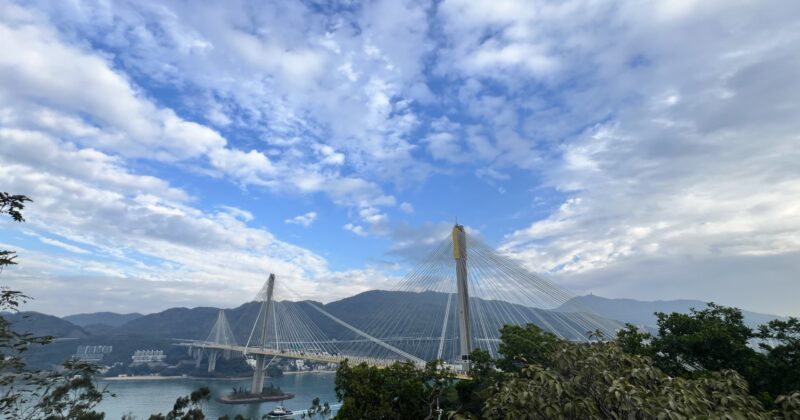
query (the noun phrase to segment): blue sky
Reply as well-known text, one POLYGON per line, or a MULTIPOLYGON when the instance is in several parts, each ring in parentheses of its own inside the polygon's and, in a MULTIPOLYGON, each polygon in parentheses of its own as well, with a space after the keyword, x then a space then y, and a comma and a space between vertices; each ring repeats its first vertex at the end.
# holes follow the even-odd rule
POLYGON ((575 292, 645 299, 697 298, 767 312, 798 315, 800 258, 800 164, 798 59, 800 6, 787 2, 663 0, 655 1, 396 1, 346 2, 14 1, 0 0, 0 189, 33 197, 24 225, 0 222, 0 244, 18 250, 22 264, 3 273, 4 281, 35 296, 28 308, 59 314, 98 310, 151 312, 173 306, 235 306, 254 295, 268 272, 276 272, 303 296, 327 301, 376 287, 390 287, 427 246, 445 236, 456 219, 501 251, 575 292))

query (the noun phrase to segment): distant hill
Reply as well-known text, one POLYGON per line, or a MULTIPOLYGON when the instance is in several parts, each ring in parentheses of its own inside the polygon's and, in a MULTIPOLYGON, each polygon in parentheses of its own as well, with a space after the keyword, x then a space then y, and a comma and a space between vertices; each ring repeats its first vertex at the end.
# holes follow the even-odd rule
MULTIPOLYGON (((387 312, 385 308, 400 308, 407 313, 413 313, 415 319, 411 322, 404 324, 405 331, 395 331, 401 334, 410 335, 430 327, 432 320, 439 322, 447 299, 447 294, 432 292, 417 293, 392 291, 370 291, 326 304, 311 302, 351 325, 371 333, 370 329, 381 323, 380 317, 391 317, 395 313, 387 312)), ((217 317, 218 309, 209 307, 174 308, 141 317, 112 330, 108 334, 117 335, 144 335, 170 338, 203 339, 207 337, 217 317)), ((495 310, 527 314, 531 322, 536 323, 548 322, 552 325, 561 325, 563 330, 559 331, 563 336, 571 337, 577 329, 582 334, 586 328, 568 324, 572 321, 559 312, 524 307, 506 302, 498 302, 492 301, 492 305, 495 310)), ((236 308, 224 310, 238 342, 245 343, 250 333, 258 312, 258 303, 250 302, 236 308)), ((309 318, 318 327, 332 338, 339 339, 352 338, 352 333, 344 327, 309 307, 307 301, 290 303, 309 318)), ((499 329, 500 324, 486 327, 499 329)))
POLYGON ((17 313, 3 313, 2 316, 10 322, 14 330, 18 332, 26 332, 31 333, 36 336, 51 336, 55 338, 84 338, 90 335, 87 331, 76 325, 70 322, 57 317, 36 312, 21 312, 17 313))
POLYGON ((108 325, 102 324, 90 324, 81 327, 88 333, 92 336, 102 336, 107 334, 114 330, 114 327, 108 325))
MULTIPOLYGON (((702 309, 706 307, 706 302, 695 300, 672 300, 642 301, 631 299, 624 299, 606 298, 594 295, 588 295, 571 298, 556 310, 563 311, 574 311, 582 308, 601 316, 636 325, 656 328, 656 319, 655 312, 673 313, 671 312, 689 313, 691 308, 702 309)), ((743 310, 745 322, 749 327, 754 328, 771 320, 784 318, 779 316, 759 313, 743 310)))
MULTIPOLYGON (((39 335, 50 335, 60 338, 79 338, 75 340, 65 340, 40 348, 33 348, 29 356, 40 367, 58 363, 72 355, 79 344, 100 345, 113 345, 115 350, 103 362, 127 361, 134 350, 151 348, 166 350, 171 360, 178 360, 186 351, 173 345, 176 339, 206 339, 217 317, 219 309, 210 307, 173 308, 149 315, 104 313, 75 315, 64 318, 84 322, 94 319, 99 322, 82 327, 60 318, 33 312, 3 315, 11 320, 17 330, 29 331, 39 335), (122 324, 124 316, 134 318, 122 324), (109 322, 118 322, 119 326, 109 326, 109 322)), ((339 340, 339 349, 345 351, 346 341, 355 338, 351 331, 311 308, 308 304, 313 303, 345 322, 369 333, 380 335, 376 328, 406 317, 398 316, 400 312, 414 314, 393 332, 402 335, 412 336, 424 331, 440 330, 435 324, 441 322, 441 312, 447 298, 446 294, 431 292, 418 293, 390 291, 370 291, 326 304, 315 302, 287 302, 296 311, 301 312, 331 339, 339 340)), ((605 318, 608 327, 616 328, 627 322, 653 329, 655 322, 654 312, 688 312, 691 307, 704 308, 705 302, 693 300, 681 300, 648 302, 629 299, 610 299, 591 295, 574 298, 555 310, 544 310, 495 301, 487 302, 498 313, 525 313, 530 321, 539 325, 548 324, 557 328, 562 335, 571 338, 586 331, 585 327, 574 325, 565 312, 588 311, 605 318)), ((259 309, 259 303, 249 302, 224 311, 239 344, 244 344, 251 332, 259 309)), ((744 311, 747 324, 754 326, 780 317, 744 311)), ((435 352, 435 348, 421 351, 419 347, 414 347, 416 354, 435 352)), ((498 329, 498 325, 481 325, 481 328, 498 329)), ((412 343, 394 343, 402 348, 412 343)))
POLYGON ((97 312, 95 313, 87 313, 71 315, 61 318, 81 327, 85 327, 91 325, 104 325, 112 327, 118 327, 128 322, 139 318, 144 315, 137 313, 122 314, 111 312, 97 312))

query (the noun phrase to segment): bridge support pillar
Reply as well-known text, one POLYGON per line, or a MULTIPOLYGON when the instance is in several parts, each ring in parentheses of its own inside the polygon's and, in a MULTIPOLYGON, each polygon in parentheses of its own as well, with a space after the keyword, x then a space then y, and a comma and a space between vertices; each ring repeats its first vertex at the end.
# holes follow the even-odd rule
POLYGON ((208 357, 208 372, 210 373, 215 371, 216 362, 218 358, 218 350, 216 349, 212 349, 208 357))
POLYGON ((254 372, 252 380, 251 389, 251 394, 259 394, 263 391, 264 373, 265 359, 265 355, 261 354, 256 355, 256 360, 254 372))
POLYGON ((195 360, 195 367, 198 368, 200 367, 202 360, 203 356, 203 352, 202 349, 198 348, 196 349, 195 360))
POLYGON ((454 257, 456 264, 458 308, 460 353, 462 363, 468 372, 470 366, 469 360, 472 349, 471 319, 470 314, 468 285, 467 268, 467 248, 465 231, 463 226, 456 224, 452 230, 453 250, 454 257))

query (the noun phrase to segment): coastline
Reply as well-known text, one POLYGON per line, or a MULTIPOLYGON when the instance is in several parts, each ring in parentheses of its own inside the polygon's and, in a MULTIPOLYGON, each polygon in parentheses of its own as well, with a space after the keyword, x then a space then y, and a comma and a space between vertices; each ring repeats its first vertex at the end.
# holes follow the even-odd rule
MULTIPOLYGON (((141 375, 143 376, 105 377, 99 377, 96 379, 103 381, 150 381, 173 380, 194 380, 217 381, 233 381, 248 380, 252 378, 250 376, 238 377, 205 377, 183 376, 161 376, 141 375)), ((295 371, 293 372, 284 372, 283 375, 314 374, 314 373, 325 374, 331 373, 335 374, 335 371, 295 371)))
POLYGON ((142 376, 109 377, 101 377, 97 380, 114 381, 150 381, 173 380, 199 380, 222 381, 230 381, 251 379, 248 377, 225 377, 221 378, 217 377, 204 377, 182 376, 167 376, 146 375, 142 376))

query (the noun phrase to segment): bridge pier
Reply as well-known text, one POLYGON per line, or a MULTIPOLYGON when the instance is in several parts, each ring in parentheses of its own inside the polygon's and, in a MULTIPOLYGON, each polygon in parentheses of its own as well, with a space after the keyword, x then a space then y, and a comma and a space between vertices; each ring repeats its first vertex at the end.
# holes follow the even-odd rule
POLYGON ((212 349, 208 357, 208 372, 210 373, 215 371, 216 362, 218 358, 218 350, 216 349, 212 349))
POLYGON ((202 360, 203 356, 203 352, 202 349, 198 348, 196 349, 195 360, 195 367, 198 368, 200 367, 202 360))
POLYGON ((256 361, 251 387, 251 394, 261 394, 263 390, 264 374, 264 370, 265 360, 266 356, 262 354, 258 354, 256 357, 256 361))

